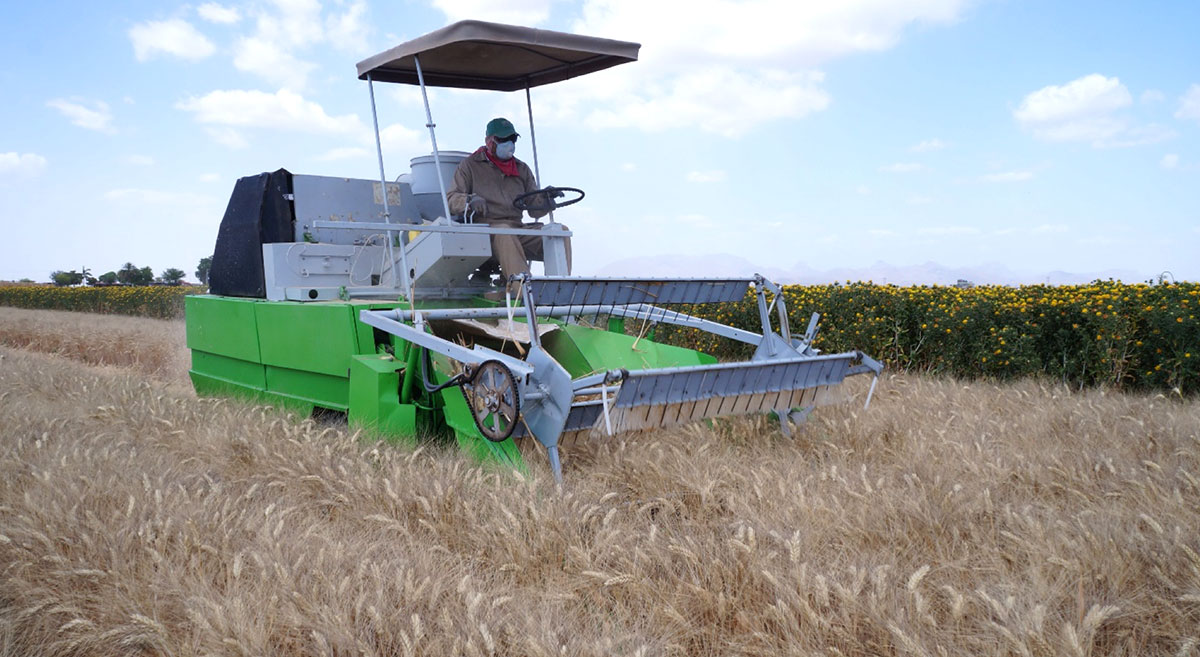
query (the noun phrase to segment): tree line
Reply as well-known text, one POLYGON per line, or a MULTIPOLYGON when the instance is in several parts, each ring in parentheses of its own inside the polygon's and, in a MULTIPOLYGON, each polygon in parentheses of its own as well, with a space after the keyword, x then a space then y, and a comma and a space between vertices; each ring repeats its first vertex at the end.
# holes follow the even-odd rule
MULTIPOLYGON (((59 270, 51 272, 50 279, 53 284, 60 287, 81 285, 98 286, 124 285, 129 286, 164 285, 180 285, 186 275, 185 271, 174 267, 165 269, 156 277, 151 267, 139 267, 128 261, 119 270, 106 272, 98 276, 93 276, 89 268, 85 266, 78 270, 59 270)), ((212 257, 201 258, 195 273, 196 278, 203 284, 207 283, 212 257)))

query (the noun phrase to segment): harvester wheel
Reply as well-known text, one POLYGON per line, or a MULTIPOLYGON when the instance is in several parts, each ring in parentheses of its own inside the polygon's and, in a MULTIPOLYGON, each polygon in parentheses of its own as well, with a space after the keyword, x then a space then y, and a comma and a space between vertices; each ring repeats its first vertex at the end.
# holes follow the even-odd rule
POLYGON ((512 435, 519 417, 520 403, 516 379, 508 368, 498 360, 489 360, 483 362, 472 371, 468 382, 462 384, 463 395, 472 412, 473 419, 481 434, 490 441, 501 442, 507 439, 512 435))

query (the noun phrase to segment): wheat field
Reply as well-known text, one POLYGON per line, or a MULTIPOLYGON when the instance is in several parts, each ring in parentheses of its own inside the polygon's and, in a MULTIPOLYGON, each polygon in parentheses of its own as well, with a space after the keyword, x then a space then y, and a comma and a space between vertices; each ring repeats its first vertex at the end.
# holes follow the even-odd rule
POLYGON ((528 477, 480 466, 444 447, 399 448, 266 407, 196 398, 187 385, 182 323, 0 308, 0 655, 1200 655, 1200 401, 1065 388, 1037 380, 1003 385, 903 375, 885 376, 869 411, 861 411, 862 385, 849 390, 858 402, 818 409, 795 439, 784 439, 770 422, 754 418, 605 441, 567 455, 561 492, 540 462, 528 477))

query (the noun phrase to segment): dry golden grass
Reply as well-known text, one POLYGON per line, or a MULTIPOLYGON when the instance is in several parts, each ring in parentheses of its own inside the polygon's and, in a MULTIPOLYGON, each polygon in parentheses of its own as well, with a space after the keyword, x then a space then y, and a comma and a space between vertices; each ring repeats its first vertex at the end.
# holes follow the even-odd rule
POLYGON ((185 334, 184 323, 179 320, 164 320, 115 315, 107 315, 50 310, 34 310, 0 306, 0 345, 59 355, 88 364, 120 367, 158 378, 186 384, 190 358, 184 346, 185 334))
MULTIPOLYGON (((567 488, 559 494, 542 466, 528 479, 481 468, 440 447, 413 451, 362 442, 347 432, 233 402, 202 400, 139 371, 89 367, 70 359, 0 347, 0 655, 973 655, 1196 655, 1200 646, 1200 408, 1196 401, 1066 390, 1033 382, 999 386, 894 375, 884 380, 869 413, 848 405, 819 409, 796 440, 785 440, 762 419, 682 429, 603 446, 566 463, 567 488)), ((142 338, 182 351, 177 325, 148 323, 142 338)), ((54 347, 62 355, 109 363, 94 345, 88 350, 54 347)), ((66 337, 93 321, 55 315, 66 337)))

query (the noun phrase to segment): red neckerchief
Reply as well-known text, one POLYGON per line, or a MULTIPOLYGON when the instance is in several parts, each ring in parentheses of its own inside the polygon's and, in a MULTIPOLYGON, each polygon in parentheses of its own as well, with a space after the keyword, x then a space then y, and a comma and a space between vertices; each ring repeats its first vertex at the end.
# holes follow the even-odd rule
POLYGON ((519 175, 518 162, 515 157, 505 160, 501 160, 493 156, 488 150, 486 146, 481 146, 475 153, 482 152, 492 164, 494 164, 504 175, 514 177, 519 175))

